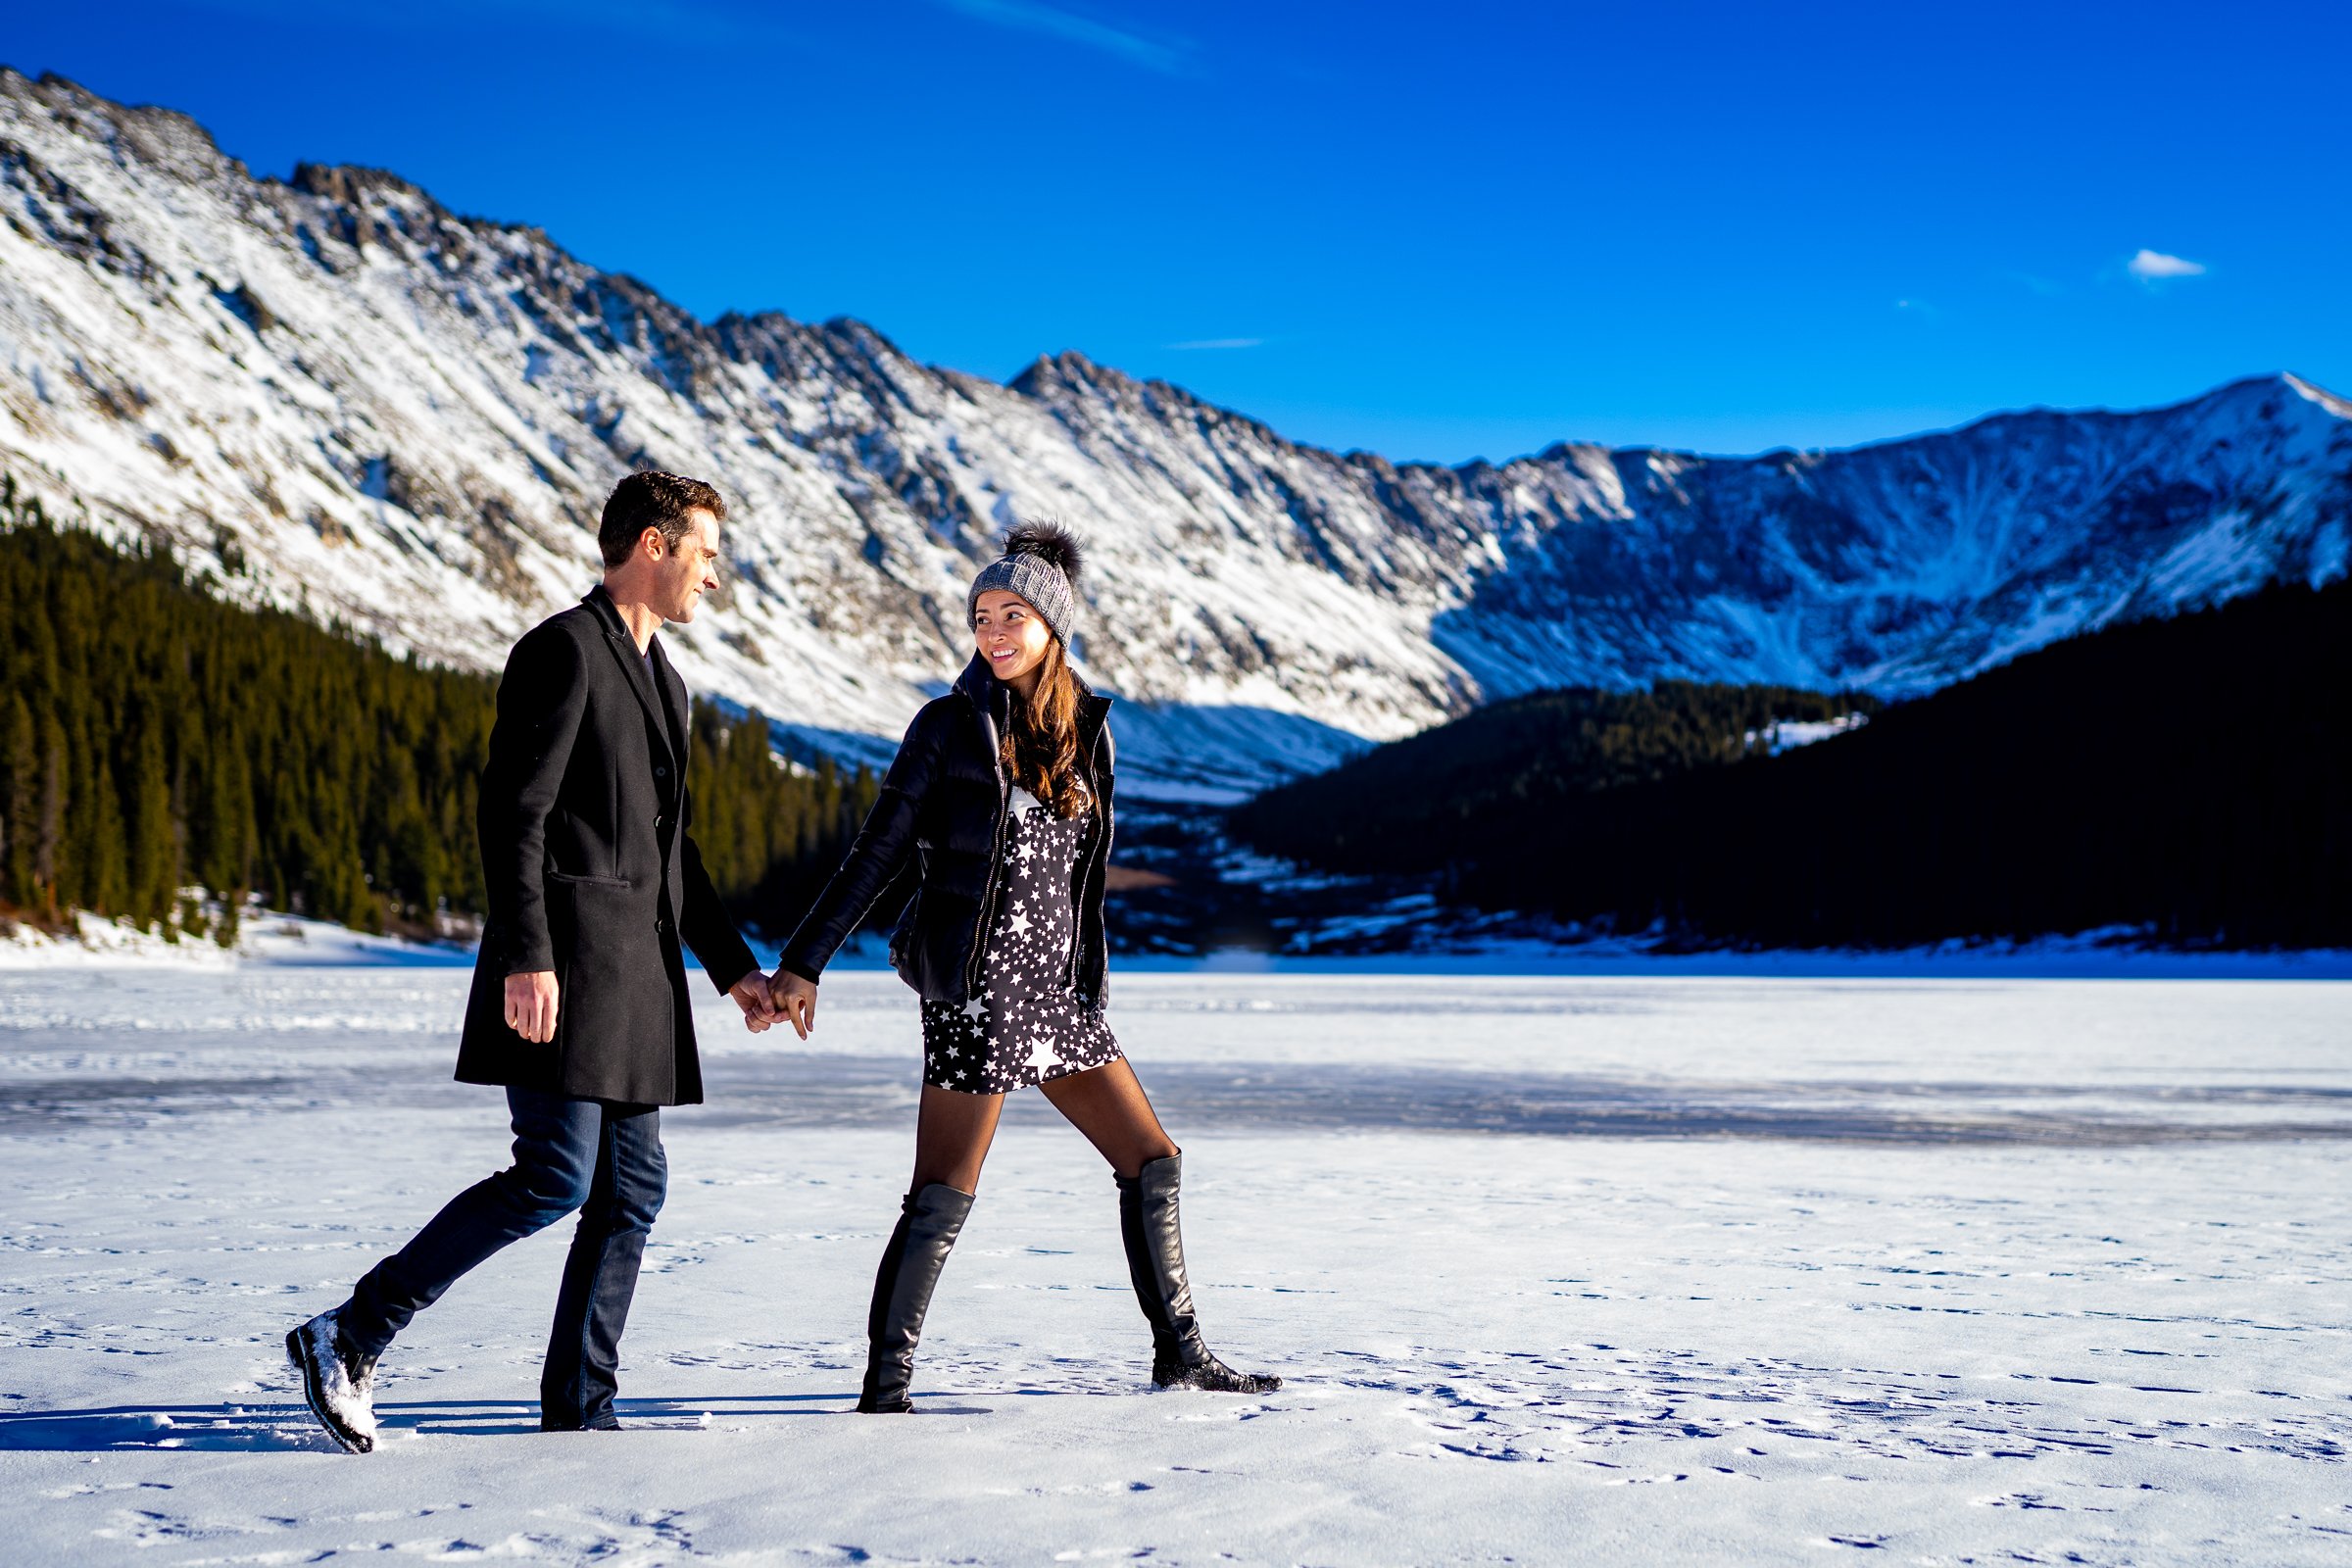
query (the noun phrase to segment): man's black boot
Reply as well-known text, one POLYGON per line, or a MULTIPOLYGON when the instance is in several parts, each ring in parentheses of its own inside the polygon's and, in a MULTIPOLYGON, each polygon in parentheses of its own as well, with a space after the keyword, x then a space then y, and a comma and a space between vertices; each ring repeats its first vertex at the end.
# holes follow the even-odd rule
POLYGON ((378 1428, 372 1404, 375 1356, 359 1356, 346 1343, 341 1332, 341 1307, 318 1315, 289 1332, 286 1343, 289 1360, 302 1378, 307 1403, 335 1442, 349 1452, 371 1452, 378 1428))

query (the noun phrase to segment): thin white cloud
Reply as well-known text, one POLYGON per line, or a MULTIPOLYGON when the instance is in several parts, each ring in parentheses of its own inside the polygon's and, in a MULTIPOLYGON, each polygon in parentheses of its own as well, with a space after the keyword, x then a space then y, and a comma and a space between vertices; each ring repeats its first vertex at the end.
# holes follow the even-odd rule
POLYGON ((1181 74, 1187 69, 1190 46, 1180 41, 1161 41, 1034 0, 937 0, 941 5, 968 18, 996 25, 1050 36, 1091 47, 1166 75, 1181 74))
POLYGON ((2143 282, 2203 275, 2207 270, 2205 265, 2180 257, 2142 248, 2127 263, 2127 271, 2143 282))
POLYGON ((1265 340, 1257 337, 1230 337, 1174 342, 1163 346, 1167 349, 1177 351, 1217 350, 1245 350, 1261 346, 1265 340))

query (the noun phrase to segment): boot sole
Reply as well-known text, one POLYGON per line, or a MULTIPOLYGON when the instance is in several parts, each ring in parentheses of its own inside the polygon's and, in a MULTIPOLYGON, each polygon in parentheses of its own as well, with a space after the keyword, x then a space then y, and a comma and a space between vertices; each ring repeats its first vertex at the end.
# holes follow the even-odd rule
POLYGON ((289 1360, 302 1378, 307 1404, 320 1425, 345 1451, 356 1453, 372 1452, 373 1439, 350 1429, 332 1417, 324 1401, 316 1367, 302 1351, 301 1330, 297 1328, 287 1333, 286 1344, 289 1360))
POLYGON ((1256 1375, 1263 1380, 1254 1388, 1237 1388, 1219 1387, 1189 1376, 1178 1375, 1164 1380, 1155 1374, 1152 1387, 1161 1392, 1195 1392, 1250 1396, 1275 1392, 1283 1387, 1283 1380, 1274 1374, 1256 1375))

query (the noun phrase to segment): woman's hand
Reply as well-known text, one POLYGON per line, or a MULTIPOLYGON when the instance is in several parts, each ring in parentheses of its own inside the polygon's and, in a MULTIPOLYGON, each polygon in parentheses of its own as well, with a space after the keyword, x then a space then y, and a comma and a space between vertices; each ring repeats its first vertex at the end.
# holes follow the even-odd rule
POLYGON ((807 1040, 813 1028, 818 983, 780 969, 768 979, 774 1014, 790 1022, 801 1040, 807 1040))

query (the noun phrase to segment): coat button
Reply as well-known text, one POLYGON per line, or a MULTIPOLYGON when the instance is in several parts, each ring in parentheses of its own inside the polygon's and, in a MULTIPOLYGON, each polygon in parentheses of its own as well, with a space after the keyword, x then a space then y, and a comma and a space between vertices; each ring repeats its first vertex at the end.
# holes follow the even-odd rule
POLYGON ((671 928, 670 922, 665 918, 658 918, 654 925, 658 934, 667 935, 671 928))
POLYGON ((668 824, 668 818, 664 815, 658 815, 655 824, 658 832, 666 831, 668 824))
POLYGON ((654 769, 654 775, 658 778, 665 778, 667 775, 667 769, 665 765, 657 765, 654 769))

